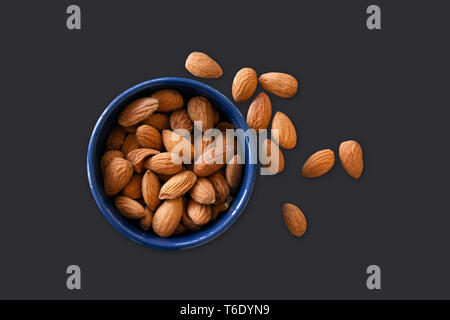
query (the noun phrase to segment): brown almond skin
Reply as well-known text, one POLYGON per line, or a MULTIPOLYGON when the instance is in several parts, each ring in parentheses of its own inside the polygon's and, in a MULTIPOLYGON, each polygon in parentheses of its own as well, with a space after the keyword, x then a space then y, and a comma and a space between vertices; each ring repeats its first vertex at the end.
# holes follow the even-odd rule
POLYGON ((231 197, 224 202, 224 203, 213 205, 212 208, 211 220, 214 221, 218 218, 219 215, 227 210, 228 210, 231 201, 231 197))
POLYGON ((266 73, 261 75, 259 79, 259 84, 266 90, 277 96, 284 98, 289 98, 296 94, 298 89, 298 83, 296 79, 291 75, 284 73, 275 72, 266 73))
POLYGON ((268 96, 262 91, 252 102, 249 108, 247 115, 247 122, 250 128, 252 128, 258 131, 265 129, 267 129, 270 123, 271 118, 272 114, 272 107, 271 102, 268 96))
POLYGON ((142 195, 145 202, 148 207, 153 211, 157 209, 160 204, 159 193, 161 188, 161 184, 159 179, 154 173, 149 170, 147 170, 142 179, 142 195))
POLYGON ((206 178, 198 178, 195 185, 193 186, 189 192, 189 196, 196 201, 201 204, 212 204, 216 201, 214 188, 210 181, 206 178))
POLYGON ((188 215, 187 210, 187 198, 183 198, 183 212, 181 220, 181 222, 185 227, 188 230, 192 231, 196 231, 200 229, 202 227, 200 226, 195 224, 188 215))
POLYGON ((226 166, 225 173, 226 180, 230 188, 231 193, 236 193, 239 189, 240 187, 243 174, 244 168, 243 164, 239 163, 238 159, 238 155, 236 154, 227 164, 226 166))
POLYGON ((113 159, 118 158, 125 158, 125 157, 122 151, 116 150, 110 150, 106 152, 105 153, 101 159, 101 163, 100 167, 101 167, 102 176, 104 176, 107 168, 112 161, 113 159))
MULTIPOLYGON (((158 130, 160 132, 163 130, 171 128, 170 127, 169 120, 169 116, 166 115, 161 113, 153 113, 153 114, 142 122, 142 124, 146 124, 151 126, 158 130)), ((136 131, 137 130, 133 131, 136 132, 136 131)))
POLYGON ((215 195, 216 199, 215 204, 219 204, 225 202, 230 195, 230 188, 225 177, 221 171, 220 171, 213 174, 209 177, 209 179, 215 191, 215 195))
POLYGON ((329 149, 324 149, 326 150, 321 150, 315 153, 308 158, 304 164, 302 170, 302 176, 309 178, 314 178, 319 177, 331 170, 334 165, 335 161, 335 155, 333 151, 329 149))
POLYGON ((137 123, 136 125, 125 127, 124 128, 125 132, 130 133, 135 133, 138 126, 137 123))
POLYGON ((218 109, 213 107, 214 113, 214 126, 218 124, 220 120, 220 114, 218 110, 218 109))
POLYGON ((195 161, 193 170, 197 176, 203 177, 208 176, 218 171, 225 166, 228 159, 226 160, 227 154, 232 154, 232 150, 233 146, 227 145, 224 146, 220 146, 209 148, 207 148, 205 152, 195 161))
POLYGON ((111 132, 107 139, 106 146, 107 150, 121 150, 122 146, 123 145, 126 133, 122 126, 115 126, 111 132))
POLYGON ((174 235, 179 235, 185 232, 186 230, 186 229, 182 223, 180 223, 175 230, 173 234, 174 235))
POLYGON ((133 167, 129 161, 121 158, 114 158, 106 170, 104 180, 104 186, 105 192, 107 196, 112 196, 118 194, 128 183, 132 176, 133 172, 133 167))
POLYGON ((168 130, 162 130, 162 136, 163 144, 167 151, 175 154, 182 158, 184 163, 190 163, 194 156, 194 147, 191 142, 191 141, 175 132, 168 130), (189 150, 191 151, 185 155, 185 151, 189 150))
POLYGON ((162 148, 162 140, 161 135, 157 129, 151 126, 147 125, 142 125, 137 128, 136 135, 136 139, 140 146, 147 148, 159 150, 163 149, 162 148))
POLYGON ((272 124, 272 130, 279 130, 279 135, 277 139, 274 135, 273 140, 278 143, 279 147, 286 149, 292 149, 296 146, 297 140, 297 135, 296 130, 293 124, 287 115, 281 112, 276 112, 273 119, 272 124))
POLYGON ((118 211, 124 216, 130 219, 139 219, 143 217, 144 215, 144 207, 138 202, 137 201, 125 196, 117 196, 115 199, 115 205, 118 211))
POLYGON ((307 222, 305 217, 303 213, 295 204, 285 203, 282 209, 284 222, 289 231, 295 236, 300 237, 306 233, 307 227, 307 222))
POLYGON ((205 53, 199 52, 193 52, 189 54, 186 60, 185 66, 188 71, 192 74, 198 77, 203 78, 217 78, 221 77, 223 73, 222 69, 218 63, 205 53))
POLYGON ((276 143, 269 139, 266 139, 263 143, 262 147, 262 151, 264 155, 268 157, 268 159, 271 159, 268 164, 262 165, 267 168, 274 174, 280 173, 284 170, 285 162, 284 157, 282 152, 278 147, 276 143), (276 152, 272 159, 272 151, 276 152), (273 168, 272 166, 273 163, 273 168))
POLYGON ((234 100, 239 103, 248 101, 254 93, 256 89, 258 81, 256 72, 251 68, 241 68, 236 74, 233 81, 232 88, 232 95, 234 100))
POLYGON ((187 207, 187 212, 190 219, 191 219, 194 224, 199 225, 203 225, 207 223, 211 220, 211 207, 208 205, 201 204, 192 199, 191 198, 188 202, 187 207))
POLYGON ((139 220, 141 228, 145 231, 149 231, 151 228, 152 220, 153 216, 153 212, 147 207, 145 207, 144 212, 144 216, 139 220))
POLYGON ((127 156, 127 160, 129 160, 133 167, 134 171, 141 173, 143 170, 143 164, 145 159, 152 156, 160 153, 158 150, 146 148, 141 148, 130 151, 127 156))
POLYGON ((122 151, 125 155, 126 156, 132 151, 139 148, 139 143, 138 143, 134 134, 128 134, 124 140, 122 147, 122 151))
POLYGON ((189 131, 187 132, 192 132, 194 127, 193 123, 188 114, 186 109, 179 109, 181 110, 174 111, 170 116, 170 127, 173 131, 179 129, 183 129, 189 131))
POLYGON ((181 198, 172 199, 166 200, 159 206, 154 215, 152 221, 152 228, 155 233, 161 237, 168 237, 172 235, 175 231, 180 223, 183 211, 183 202, 181 198))
POLYGON ((142 181, 142 174, 140 174, 134 173, 132 177, 128 183, 124 188, 122 191, 122 194, 127 197, 134 199, 138 199, 142 197, 142 185, 141 187, 142 181))
POLYGON ((174 176, 164 183, 160 190, 159 197, 161 200, 166 199, 172 199, 177 198, 182 196, 190 190, 194 185, 196 183, 197 177, 192 171, 185 170, 185 171, 179 173, 174 176))
POLYGON ((221 122, 216 125, 216 129, 220 130, 221 131, 226 131, 228 129, 234 129, 234 127, 231 123, 223 121, 224 122, 221 122))
POLYGON ((206 98, 202 97, 194 97, 189 100, 187 107, 187 111, 190 118, 196 126, 196 121, 201 123, 201 128, 197 128, 204 132, 209 129, 213 128, 214 124, 214 111, 210 103, 206 98))
POLYGON ((182 95, 175 90, 166 89, 155 92, 151 96, 151 97, 156 99, 159 103, 158 109, 156 109, 160 112, 169 112, 183 108, 184 102, 182 95))
POLYGON ((135 125, 149 117, 150 115, 158 109, 158 100, 149 97, 145 97, 136 100, 127 105, 120 113, 118 119, 118 123, 124 127, 127 127, 135 125))
POLYGON ((181 171, 183 167, 181 160, 177 155, 169 152, 164 152, 150 158, 144 162, 144 167, 156 173, 160 174, 171 175, 175 174, 181 171))
POLYGON ((361 177, 363 170, 363 152, 361 147, 358 142, 353 140, 349 140, 341 143, 339 149, 339 155, 341 163, 347 173, 353 178, 358 179, 361 177))

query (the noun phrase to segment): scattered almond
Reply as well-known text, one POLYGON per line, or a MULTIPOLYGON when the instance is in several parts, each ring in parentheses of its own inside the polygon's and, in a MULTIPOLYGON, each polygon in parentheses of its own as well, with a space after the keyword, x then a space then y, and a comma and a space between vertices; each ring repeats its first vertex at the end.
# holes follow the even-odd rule
POLYGON ((302 176, 309 178, 315 178, 321 176, 330 171, 333 166, 335 162, 335 156, 333 151, 329 149, 325 149, 317 152, 310 156, 306 161, 303 166, 302 171, 302 176))
POLYGON ((237 72, 233 81, 232 88, 232 96, 236 102, 244 102, 250 99, 256 89, 258 81, 256 72, 251 68, 243 68, 237 72))
POLYGON ((250 128, 252 128, 258 131, 265 129, 267 129, 270 123, 271 118, 272 114, 272 107, 271 102, 268 96, 262 91, 253 101, 250 106, 247 115, 247 122, 250 128))
POLYGON ((290 232, 294 235, 298 237, 302 236, 306 232, 307 226, 307 222, 305 216, 299 208, 293 204, 285 203, 282 208, 283 214, 283 218, 286 226, 290 232))
POLYGON ((260 76, 259 80, 259 84, 266 90, 280 97, 285 98, 289 98, 296 94, 298 87, 298 83, 296 79, 292 76, 286 73, 270 72, 271 73, 266 73, 260 76))
POLYGON ((198 77, 203 78, 219 78, 223 73, 222 69, 219 64, 206 54, 201 52, 193 52, 187 57, 185 65, 186 69, 192 74, 198 77))
POLYGON ((297 142, 297 135, 296 130, 294 126, 288 116, 281 112, 276 112, 272 122, 272 130, 278 130, 278 136, 272 132, 273 140, 278 143, 279 147, 286 149, 291 149, 295 147, 297 142))
POLYGON ((352 177, 356 179, 360 178, 362 174, 363 170, 363 152, 361 147, 358 142, 353 140, 349 140, 341 143, 339 149, 339 155, 341 163, 347 173, 352 177))

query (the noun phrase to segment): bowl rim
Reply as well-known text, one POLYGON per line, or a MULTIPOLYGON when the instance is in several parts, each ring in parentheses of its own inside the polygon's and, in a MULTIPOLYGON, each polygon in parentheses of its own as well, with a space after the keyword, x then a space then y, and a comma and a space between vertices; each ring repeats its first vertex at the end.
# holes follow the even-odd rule
MULTIPOLYGON (((90 189, 96 203, 103 215, 113 227, 128 238, 142 245, 158 249, 171 250, 178 250, 197 247, 210 241, 216 238, 225 232, 237 219, 242 213, 250 198, 256 178, 256 164, 245 162, 245 171, 240 191, 234 200, 232 205, 229 209, 228 215, 217 221, 207 229, 184 236, 173 238, 161 238, 155 235, 149 233, 144 236, 133 231, 132 227, 116 218, 104 201, 105 196, 102 188, 98 188, 98 180, 95 173, 95 162, 94 164, 96 144, 101 132, 102 126, 106 122, 113 111, 118 107, 131 95, 137 92, 151 88, 152 86, 164 84, 167 85, 167 89, 180 85, 194 88, 206 92, 216 100, 220 102, 218 108, 239 124, 239 127, 245 131, 249 129, 248 124, 239 110, 225 95, 210 86, 198 81, 192 79, 177 77, 163 77, 144 81, 135 85, 119 94, 107 107, 102 113, 98 119, 92 131, 89 141, 87 156, 87 174, 90 189)), ((245 142, 245 152, 246 160, 255 158, 256 154, 254 141, 252 141, 246 137, 245 142)), ((104 185, 102 181, 100 185, 104 185)))

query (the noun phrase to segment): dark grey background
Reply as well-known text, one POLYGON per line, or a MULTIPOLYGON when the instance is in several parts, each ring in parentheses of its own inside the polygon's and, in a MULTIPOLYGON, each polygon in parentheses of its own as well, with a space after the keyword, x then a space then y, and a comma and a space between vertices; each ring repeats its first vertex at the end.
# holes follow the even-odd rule
MULTIPOLYGON (((448 147, 449 35, 448 14, 450 6, 442 1, 160 1, 18 1, 3 5, 0 20, 1 35, 2 122, 0 129, 3 137, 0 242, 0 298, 91 298, 206 299, 415 298, 450 298, 450 259, 448 253, 450 218, 448 207, 449 152, 448 147), (185 57, 193 50, 205 51, 222 64, 224 76, 217 80, 203 81, 230 96, 233 74, 242 67, 251 66, 259 72, 280 71, 292 73, 300 81, 301 91, 295 98, 284 100, 271 96, 275 111, 281 110, 291 117, 300 135, 296 149, 285 152, 286 169, 279 177, 258 176, 252 198, 244 213, 226 233, 209 244, 183 252, 164 252, 137 245, 117 232, 99 212, 88 188, 85 161, 89 136, 98 117, 110 101, 122 91, 144 80, 162 76, 193 77, 184 70, 185 57), (310 154, 322 148, 337 149, 340 141, 355 138, 364 147, 365 171, 360 181, 354 181, 337 165, 327 176, 308 181, 300 175, 301 165, 310 154), (287 233, 281 218, 281 205, 285 202, 297 203, 310 220, 308 234, 299 240, 287 233), (82 31, 70 32, 65 27, 66 7, 74 2, 82 8, 82 31), (378 3, 382 9, 382 31, 371 32, 365 27, 366 7, 378 3), (67 291, 65 269, 71 263, 82 267, 82 291, 67 291), (382 267, 382 291, 367 291, 365 269, 373 263, 382 267)), ((237 105, 245 116, 248 107, 246 103, 237 105)))

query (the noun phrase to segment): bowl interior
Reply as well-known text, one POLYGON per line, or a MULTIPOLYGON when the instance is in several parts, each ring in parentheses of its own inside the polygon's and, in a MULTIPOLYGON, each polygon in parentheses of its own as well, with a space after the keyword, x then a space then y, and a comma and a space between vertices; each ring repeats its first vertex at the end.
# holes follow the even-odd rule
POLYGON ((249 160, 254 154, 254 143, 246 136, 244 144, 246 163, 241 187, 227 211, 221 214, 217 220, 206 225, 199 231, 169 238, 162 238, 151 233, 142 231, 136 221, 132 221, 119 214, 115 208, 112 199, 103 192, 103 181, 100 169, 100 160, 105 151, 106 140, 113 127, 117 124, 117 118, 119 113, 127 104, 136 99, 147 96, 156 91, 163 89, 175 89, 188 99, 194 96, 202 96, 208 99, 221 113, 221 121, 228 121, 236 128, 247 130, 248 126, 242 115, 229 99, 216 90, 198 81, 181 78, 161 78, 144 82, 133 87, 120 94, 107 108, 100 117, 93 131, 88 150, 88 178, 91 189, 98 206, 104 215, 116 229, 131 239, 141 244, 161 249, 170 249, 174 250, 198 246, 216 237, 226 230, 237 218, 243 210, 250 196, 254 183, 256 171, 256 164, 250 164, 249 160))

